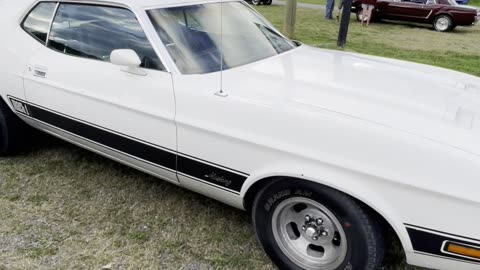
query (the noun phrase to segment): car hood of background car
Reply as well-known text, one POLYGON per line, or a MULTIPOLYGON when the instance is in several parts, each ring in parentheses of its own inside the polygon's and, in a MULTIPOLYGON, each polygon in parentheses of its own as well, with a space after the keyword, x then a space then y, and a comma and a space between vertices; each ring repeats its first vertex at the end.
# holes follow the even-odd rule
POLYGON ((431 66, 390 59, 330 50, 318 49, 303 45, 286 53, 261 61, 226 71, 224 77, 238 78, 230 85, 225 85, 226 89, 231 89, 233 94, 245 100, 271 106, 312 111, 328 111, 417 135, 475 154, 480 156, 480 78, 467 74, 431 66))
POLYGON ((461 6, 457 6, 463 8, 470 9, 478 11, 480 11, 480 8, 479 7, 469 6, 463 5, 459 5, 461 6))

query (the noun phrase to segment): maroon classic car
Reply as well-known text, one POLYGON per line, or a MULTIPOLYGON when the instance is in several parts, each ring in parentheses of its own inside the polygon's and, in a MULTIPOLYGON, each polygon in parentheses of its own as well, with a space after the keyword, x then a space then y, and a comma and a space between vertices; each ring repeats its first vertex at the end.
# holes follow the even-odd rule
MULTIPOLYGON (((395 20, 419 23, 432 24, 436 31, 444 32, 453 30, 457 26, 471 26, 480 20, 480 10, 474 7, 461 5, 457 4, 455 0, 378 0, 372 15, 372 19, 382 20, 381 19, 395 20)), ((363 15, 361 4, 361 0, 353 0, 352 7, 352 12, 357 13, 357 19, 361 22, 363 15)))

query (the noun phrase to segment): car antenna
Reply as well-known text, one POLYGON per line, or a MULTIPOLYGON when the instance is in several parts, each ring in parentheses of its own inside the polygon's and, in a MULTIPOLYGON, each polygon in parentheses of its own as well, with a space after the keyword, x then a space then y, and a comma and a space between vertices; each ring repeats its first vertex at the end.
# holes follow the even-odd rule
POLYGON ((215 93, 215 95, 222 97, 226 97, 229 95, 228 94, 224 92, 223 87, 223 0, 221 0, 220 3, 220 17, 221 15, 220 24, 220 91, 215 93))

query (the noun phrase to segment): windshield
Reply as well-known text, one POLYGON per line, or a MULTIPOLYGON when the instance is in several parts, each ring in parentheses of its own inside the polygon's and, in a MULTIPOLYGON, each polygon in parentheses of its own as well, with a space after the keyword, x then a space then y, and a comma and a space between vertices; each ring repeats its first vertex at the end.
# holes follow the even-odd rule
POLYGON ((179 69, 184 74, 200 74, 225 70, 257 61, 280 54, 296 47, 294 43, 281 35, 263 18, 242 2, 224 2, 149 10, 148 14, 156 30, 179 69))
POLYGON ((447 1, 451 4, 450 5, 454 6, 458 6, 459 4, 454 0, 449 0, 447 1))

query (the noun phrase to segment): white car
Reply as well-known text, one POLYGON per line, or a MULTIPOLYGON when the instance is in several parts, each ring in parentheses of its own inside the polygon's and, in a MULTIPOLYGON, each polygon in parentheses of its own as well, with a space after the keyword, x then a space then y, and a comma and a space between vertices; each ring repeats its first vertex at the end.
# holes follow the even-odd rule
POLYGON ((288 40, 244 2, 233 0, 75 0, 49 1, 17 0, 1 2, 0 33, 0 95, 0 151, 2 155, 12 154, 29 132, 23 123, 140 170, 250 212, 258 239, 267 254, 280 269, 380 269, 385 248, 384 232, 390 229, 398 236, 410 264, 447 270, 480 269, 480 78, 439 68, 387 59, 313 48, 288 40))

